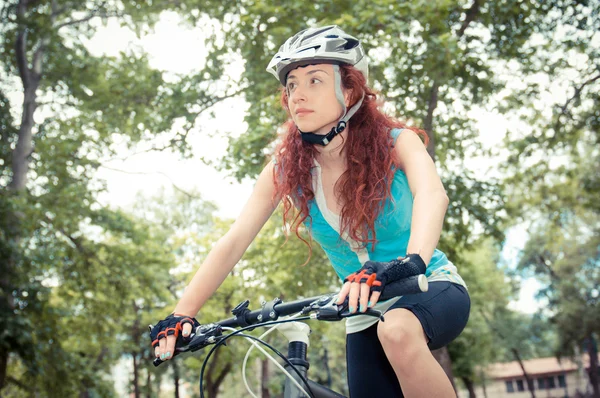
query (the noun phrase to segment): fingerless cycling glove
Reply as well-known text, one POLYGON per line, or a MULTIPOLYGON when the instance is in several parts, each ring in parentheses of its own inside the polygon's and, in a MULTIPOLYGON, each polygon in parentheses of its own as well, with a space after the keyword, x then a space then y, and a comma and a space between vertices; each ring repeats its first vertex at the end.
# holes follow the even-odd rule
POLYGON ((382 291, 387 283, 391 283, 408 277, 425 273, 426 265, 420 255, 416 254, 409 254, 405 257, 392 260, 389 262, 383 262, 369 261, 365 262, 361 269, 345 278, 343 282, 365 283, 371 287, 371 291, 382 291))
POLYGON ((150 330, 150 338, 152 343, 152 347, 156 347, 161 339, 168 337, 166 336, 174 335, 176 340, 182 330, 184 324, 188 323, 192 325, 192 333, 200 324, 194 317, 178 316, 171 314, 157 324, 150 330))

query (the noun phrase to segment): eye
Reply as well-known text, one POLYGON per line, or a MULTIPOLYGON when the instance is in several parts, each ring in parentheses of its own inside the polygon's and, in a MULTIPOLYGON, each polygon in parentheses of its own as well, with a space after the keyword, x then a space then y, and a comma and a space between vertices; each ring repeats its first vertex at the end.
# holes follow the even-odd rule
POLYGON ((319 83, 322 81, 318 78, 314 77, 311 79, 311 83, 319 83))
POLYGON ((286 87, 287 91, 289 92, 295 88, 296 84, 295 82, 289 82, 286 87))

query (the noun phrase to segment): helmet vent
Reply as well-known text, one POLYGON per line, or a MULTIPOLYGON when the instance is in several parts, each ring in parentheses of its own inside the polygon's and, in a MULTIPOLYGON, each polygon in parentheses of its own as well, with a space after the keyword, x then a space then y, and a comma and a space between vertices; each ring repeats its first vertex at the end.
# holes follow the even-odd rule
POLYGON ((347 41, 345 45, 344 44, 344 49, 351 49, 357 47, 359 44, 358 40, 346 39, 347 41))

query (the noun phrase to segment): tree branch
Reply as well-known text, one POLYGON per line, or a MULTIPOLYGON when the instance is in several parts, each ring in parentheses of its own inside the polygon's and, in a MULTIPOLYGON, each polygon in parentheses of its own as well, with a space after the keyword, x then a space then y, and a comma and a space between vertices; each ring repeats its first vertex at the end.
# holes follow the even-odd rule
POLYGON ((157 174, 161 175, 165 177, 170 181, 174 188, 187 196, 192 199, 197 198, 197 197, 189 193, 176 185, 173 181, 168 175, 164 173, 159 171, 153 172, 132 172, 114 168, 109 167, 104 165, 100 165, 100 167, 110 170, 119 172, 127 174, 138 175, 150 175, 157 174))
POLYGON ((430 93, 430 97, 428 103, 428 109, 426 117, 424 123, 424 128, 429 138, 429 142, 427 148, 428 153, 435 163, 435 137, 433 131, 433 111, 437 108, 438 100, 439 85, 437 80, 434 80, 430 93))
POLYGON ((218 376, 214 382, 214 387, 218 388, 225 378, 231 371, 232 367, 232 363, 228 362, 221 371, 218 376))
MULTIPOLYGON (((428 104, 428 108, 424 123, 424 128, 429 137, 429 143, 427 149, 430 156, 435 163, 435 138, 433 130, 433 113, 437 107, 438 101, 439 87, 440 85, 439 80, 434 78, 433 81, 428 104)), ((471 22, 473 22, 479 13, 481 0, 474 0, 470 8, 466 11, 465 19, 462 24, 461 27, 457 33, 458 39, 463 36, 465 31, 471 22)))
POLYGON ((533 386, 533 382, 526 370, 516 347, 512 345, 508 339, 494 326, 483 310, 479 311, 488 327, 495 333, 505 342, 509 344, 510 350, 520 366, 528 385, 528 388, 533 398, 535 398, 535 394, 533 386))
POLYGON ((33 55, 32 64, 31 75, 33 79, 34 79, 36 83, 41 79, 42 69, 42 58, 47 47, 50 42, 49 37, 45 37, 39 41, 40 43, 33 55))
MULTIPOLYGON (((15 43, 15 47, 17 62, 18 67, 20 76, 23 83, 24 88, 28 88, 30 81, 29 70, 26 55, 26 51, 27 35, 28 31, 26 26, 22 25, 20 29, 15 43)), ((27 1, 21 1, 18 6, 17 10, 18 22, 24 21, 25 15, 25 10, 27 5, 27 1)))
POLYGON ((40 0, 23 0, 19 2, 22 3, 23 3, 25 7, 28 7, 36 5, 36 3, 40 3, 40 0))
POLYGON ((471 22, 474 21, 480 10, 480 1, 482 0, 474 0, 473 4, 472 5, 466 13, 465 19, 461 27, 457 33, 457 35, 459 38, 463 36, 465 31, 471 22))
POLYGON ((69 26, 89 21, 95 17, 100 16, 94 13, 93 13, 84 18, 80 19, 67 21, 56 25, 55 28, 57 31, 66 26, 69 26))
POLYGON ((214 388, 215 385, 218 386, 216 383, 217 379, 213 379, 213 377, 216 371, 217 366, 215 366, 215 365, 219 363, 219 358, 221 355, 222 350, 216 350, 214 353, 212 363, 216 364, 207 368, 209 369, 206 372, 206 379, 210 389, 214 388))
MULTIPOLYGON (((76 249, 81 253, 85 255, 89 255, 90 253, 82 244, 81 239, 73 237, 62 228, 58 227, 58 231, 73 244, 76 249)), ((47 216, 44 216, 45 220, 51 225, 53 225, 56 229, 56 226, 51 218, 47 216)))
POLYGON ((21 382, 13 377, 9 376, 6 376, 6 381, 15 385, 22 389, 22 390, 29 391, 29 389, 27 385, 21 382))
POLYGON ((594 82, 599 79, 600 79, 600 74, 597 75, 589 79, 583 83, 578 87, 576 87, 575 93, 569 98, 561 108, 561 114, 565 114, 569 113, 567 109, 570 103, 580 97, 581 93, 585 87, 586 86, 594 82))
POLYGON ((27 31, 24 26, 20 32, 18 33, 15 45, 16 55, 19 74, 23 83, 24 88, 27 88, 29 85, 29 69, 27 64, 26 53, 26 45, 27 31))
POLYGON ((538 255, 538 260, 540 264, 544 266, 546 268, 550 275, 551 279, 556 281, 558 280, 558 276, 557 275, 551 267, 546 261, 546 258, 541 254, 538 255))
MULTIPOLYGON (((201 109, 196 112, 190 114, 189 120, 190 118, 189 126, 184 130, 184 134, 176 136, 169 141, 169 144, 159 147, 154 146, 150 148, 135 152, 125 158, 112 158, 107 161, 116 160, 126 160, 128 157, 155 151, 160 152, 173 148, 178 143, 185 142, 190 132, 196 125, 196 121, 201 114, 209 109, 219 102, 229 98, 231 98, 243 93, 245 89, 241 89, 233 93, 221 97, 217 97, 204 104, 201 109)), ((207 164, 206 160, 204 164, 207 164)))
POLYGON ((117 12, 112 14, 104 13, 101 14, 100 12, 106 5, 107 1, 103 1, 100 5, 87 16, 83 18, 79 19, 75 19, 64 22, 55 26, 56 31, 57 31, 66 26, 76 25, 81 23, 86 22, 96 17, 105 17, 103 18, 116 17, 123 15, 117 12))
POLYGON ((234 97, 243 93, 247 89, 244 88, 237 91, 227 95, 220 97, 216 97, 206 103, 199 111, 192 114, 194 116, 192 125, 185 131, 188 132, 191 128, 195 127, 196 121, 200 114, 204 112, 212 107, 216 104, 226 99, 234 97))

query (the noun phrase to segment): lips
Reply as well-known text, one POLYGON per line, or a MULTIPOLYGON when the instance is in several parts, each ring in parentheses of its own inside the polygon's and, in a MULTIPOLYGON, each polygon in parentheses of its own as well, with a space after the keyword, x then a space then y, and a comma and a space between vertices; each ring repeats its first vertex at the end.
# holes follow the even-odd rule
POLYGON ((296 111, 296 115, 299 116, 303 116, 314 112, 312 110, 304 109, 299 109, 297 110, 296 111))

